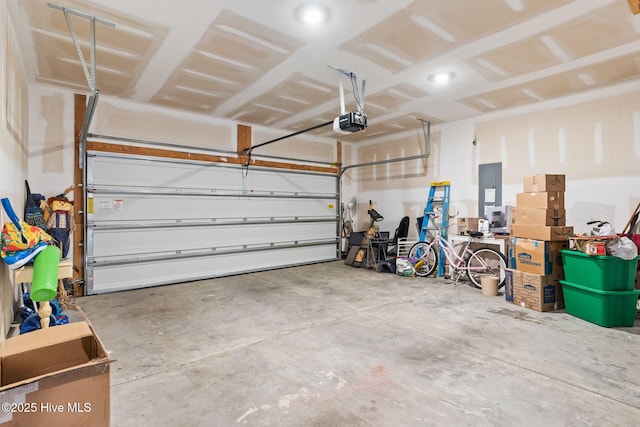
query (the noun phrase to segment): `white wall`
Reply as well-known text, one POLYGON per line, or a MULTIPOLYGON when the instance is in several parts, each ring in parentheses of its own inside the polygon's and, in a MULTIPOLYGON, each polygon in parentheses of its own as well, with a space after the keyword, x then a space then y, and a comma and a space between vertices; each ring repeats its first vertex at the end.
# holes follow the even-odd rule
POLYGON ((478 163, 503 162, 503 204, 515 205, 516 194, 523 191, 522 177, 538 173, 564 173, 567 177, 565 200, 567 224, 573 226, 577 233, 591 230, 585 223, 594 219, 610 221, 619 232, 624 227, 640 198, 640 150, 640 84, 632 83, 601 91, 514 110, 432 127, 434 132, 440 132, 441 139, 435 160, 437 174, 425 173, 423 187, 417 187, 407 178, 408 186, 401 190, 370 190, 371 186, 361 174, 358 188, 367 188, 358 195, 364 200, 374 199, 378 209, 385 217, 380 229, 393 231, 403 214, 411 216, 412 226, 409 230, 415 234, 414 220, 416 216, 421 216, 425 206, 430 182, 434 180, 451 180, 451 202, 459 216, 477 216, 478 184, 478 163), (546 124, 551 128, 548 135, 538 136, 536 150, 528 151, 527 128, 546 124), (570 148, 557 159, 556 121, 572 127, 563 137, 562 146, 570 148), (473 142, 479 127, 486 127, 488 122, 495 131, 495 138, 478 138, 476 146, 473 142), (501 131, 518 134, 515 128, 523 138, 507 141, 507 147, 501 147, 498 136, 501 131), (531 159, 532 153, 537 154, 537 159, 531 159))
MULTIPOLYGON (((24 186, 24 180, 27 176, 27 134, 28 120, 27 116, 28 100, 28 86, 24 78, 24 72, 10 22, 8 22, 5 2, 0 2, 0 161, 0 197, 9 198, 18 216, 22 217, 25 197, 24 186)), ((10 328, 16 306, 17 293, 12 283, 11 273, 4 262, 0 262, 0 342, 4 340, 10 328)), ((3 211, 0 216, 2 225, 8 220, 3 211)))
MULTIPOLYGON (((565 206, 567 214, 567 224, 574 226, 575 232, 586 232, 591 228, 585 223, 595 219, 608 221, 615 225, 617 231, 621 231, 631 215, 631 205, 640 200, 640 169, 635 176, 631 175, 600 178, 595 176, 591 179, 575 179, 564 169, 548 169, 543 163, 539 168, 540 173, 567 173, 567 187, 565 193, 565 206)), ((472 159, 473 150, 482 148, 483 141, 478 141, 475 147, 472 143, 474 137, 475 123, 474 119, 461 122, 448 124, 442 127, 443 143, 442 163, 451 165, 449 169, 452 182, 452 205, 458 207, 458 216, 477 216, 478 185, 477 184, 478 162, 472 159), (457 167, 465 164, 472 167, 457 167)), ((502 205, 515 205, 516 194, 523 191, 522 183, 503 183, 502 205)), ((589 141, 584 141, 585 146, 590 147, 589 141)))
MULTIPOLYGON (((56 196, 74 183, 74 116, 73 93, 46 86, 32 85, 30 89, 29 130, 28 179, 32 193, 41 193, 47 197, 56 196)), ((73 200, 73 192, 66 196, 73 200)))

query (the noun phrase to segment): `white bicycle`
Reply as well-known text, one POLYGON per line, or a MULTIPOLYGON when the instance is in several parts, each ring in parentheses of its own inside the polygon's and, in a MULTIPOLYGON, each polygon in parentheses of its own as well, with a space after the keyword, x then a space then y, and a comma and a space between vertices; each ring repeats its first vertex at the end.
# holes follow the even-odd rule
POLYGON ((469 247, 473 238, 484 236, 479 232, 468 232, 469 238, 462 250, 458 254, 449 242, 441 236, 440 227, 436 225, 438 232, 432 242, 421 241, 413 245, 409 252, 409 257, 417 259, 415 263, 417 276, 426 277, 434 273, 437 269, 439 253, 443 253, 454 275, 455 284, 465 272, 469 280, 469 285, 478 288, 482 288, 481 280, 483 276, 491 276, 499 278, 498 288, 504 287, 507 264, 505 256, 501 253, 491 248, 480 248, 472 251, 469 247))

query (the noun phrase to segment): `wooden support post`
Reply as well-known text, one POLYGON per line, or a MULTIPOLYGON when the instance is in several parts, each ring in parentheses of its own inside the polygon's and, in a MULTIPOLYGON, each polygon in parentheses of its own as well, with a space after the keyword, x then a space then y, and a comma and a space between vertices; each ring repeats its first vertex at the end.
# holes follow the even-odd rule
MULTIPOLYGON (((86 95, 75 94, 74 99, 74 202, 74 212, 75 228, 73 231, 73 273, 74 285, 73 289, 74 296, 84 296, 84 285, 78 285, 78 279, 84 284, 84 258, 85 254, 84 247, 85 238, 84 233, 84 215, 82 211, 84 210, 84 194, 83 179, 85 170, 79 168, 80 154, 80 139, 86 108, 86 95)), ((86 169, 86 158, 82 161, 86 169)))
MULTIPOLYGON (((238 153, 242 153, 243 151, 251 148, 252 144, 252 130, 250 126, 238 124, 237 127, 237 149, 238 153)), ((239 154, 239 159, 242 164, 246 164, 249 160, 249 156, 246 154, 239 154)))

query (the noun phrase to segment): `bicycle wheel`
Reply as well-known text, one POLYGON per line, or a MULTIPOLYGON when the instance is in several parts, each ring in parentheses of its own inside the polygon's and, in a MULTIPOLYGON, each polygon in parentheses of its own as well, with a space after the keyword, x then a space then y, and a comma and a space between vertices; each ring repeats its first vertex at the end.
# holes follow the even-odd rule
POLYGON ((499 252, 493 249, 487 248, 481 248, 474 251, 468 259, 466 263, 467 273, 471 286, 481 289, 481 277, 489 275, 499 277, 499 288, 503 287, 505 283, 505 279, 507 264, 506 258, 499 252))
POLYGON ((415 265, 418 265, 416 271, 416 275, 422 277, 426 277, 432 274, 436 269, 438 262, 436 252, 432 244, 425 242, 418 242, 412 246, 409 252, 409 257, 418 259, 415 265), (418 261, 423 261, 419 266, 418 261))

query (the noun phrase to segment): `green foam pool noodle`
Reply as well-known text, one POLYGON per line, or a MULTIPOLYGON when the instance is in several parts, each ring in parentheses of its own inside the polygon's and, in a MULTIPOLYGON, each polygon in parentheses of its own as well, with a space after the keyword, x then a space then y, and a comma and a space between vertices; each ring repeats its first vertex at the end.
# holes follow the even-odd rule
POLYGON ((49 301, 55 298, 57 294, 58 268, 61 257, 61 250, 56 246, 49 245, 35 257, 34 261, 32 287, 30 296, 32 300, 38 302, 49 301))

